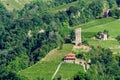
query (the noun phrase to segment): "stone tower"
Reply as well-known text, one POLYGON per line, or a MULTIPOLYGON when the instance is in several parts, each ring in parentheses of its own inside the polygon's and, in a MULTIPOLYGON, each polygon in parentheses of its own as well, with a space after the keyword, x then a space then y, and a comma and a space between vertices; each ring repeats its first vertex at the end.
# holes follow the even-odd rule
POLYGON ((76 30, 75 28, 75 45, 78 46, 82 43, 81 38, 81 28, 77 28, 76 30))

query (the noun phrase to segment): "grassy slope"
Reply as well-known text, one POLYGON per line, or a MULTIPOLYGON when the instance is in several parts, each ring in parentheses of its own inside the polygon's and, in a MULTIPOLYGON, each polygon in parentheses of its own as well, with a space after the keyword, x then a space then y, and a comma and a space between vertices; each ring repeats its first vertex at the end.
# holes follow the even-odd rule
MULTIPOLYGON (((27 77, 31 80, 35 79, 39 77, 43 77, 46 80, 50 80, 59 63, 60 63, 62 59, 65 55, 66 54, 70 52, 71 52, 72 48, 72 45, 65 44, 67 45, 64 45, 62 50, 58 50, 56 49, 52 50, 49 54, 47 54, 45 58, 44 58, 39 62, 31 67, 28 68, 20 72, 21 75, 25 75, 27 77)), ((120 20, 115 20, 111 18, 106 18, 108 19, 104 19, 88 22, 90 23, 82 24, 82 30, 84 32, 97 33, 99 31, 103 31, 104 29, 109 30, 110 36, 111 37, 109 40, 105 41, 92 38, 89 38, 85 37, 88 41, 90 45, 96 46, 100 46, 105 48, 109 48, 113 51, 116 52, 120 52, 119 45, 119 43, 115 40, 114 39, 112 40, 111 38, 115 38, 116 36, 120 34, 119 31, 120 33, 120 26, 119 28, 120 22, 119 24, 120 20)), ((76 72, 82 69, 80 65, 68 64, 64 63, 64 65, 63 63, 60 69, 55 77, 56 78, 60 76, 64 79, 62 80, 66 79, 65 80, 69 78, 71 76, 75 76, 73 75, 77 73, 76 72)), ((75 28, 80 27, 81 27, 81 26, 78 26, 75 28)), ((83 35, 84 37, 84 34, 83 35)))
POLYGON ((84 32, 97 32, 105 30, 105 29, 109 31, 111 37, 115 38, 117 35, 120 35, 120 25, 119 27, 120 23, 120 20, 116 20, 118 21, 114 21, 106 24, 102 24, 94 27, 89 28, 84 30, 84 32))
MULTIPOLYGON (((103 32, 104 30, 108 30, 110 35, 110 38, 109 39, 105 41, 92 38, 87 38, 88 41, 90 45, 96 46, 100 46, 104 48, 110 48, 113 52, 117 53, 115 52, 120 52, 120 46, 117 40, 115 40, 115 37, 119 35, 120 35, 120 25, 119 27, 120 23, 120 20, 116 20, 108 23, 95 26, 89 28, 83 29, 83 32, 90 33, 96 33, 100 31, 103 32)), ((94 38, 94 35, 93 36, 94 38)))
POLYGON ((85 29, 93 27, 100 25, 106 24, 112 22, 116 20, 116 19, 109 17, 110 18, 106 18, 95 20, 85 23, 72 27, 69 28, 71 29, 75 29, 81 27, 83 29, 85 29))
MULTIPOLYGON (((41 61, 34 65, 18 73, 27 77, 28 77, 29 80, 34 80, 34 79, 36 80, 36 78, 41 77, 45 79, 46 80, 50 80, 59 63, 63 60, 62 59, 65 55, 66 54, 70 52, 71 52, 72 48, 73 45, 67 44, 64 45, 62 50, 58 50, 56 49, 52 50, 49 54, 45 55, 47 56, 41 60, 41 61)), ((64 79, 68 77, 69 75, 74 76, 74 74, 82 67, 79 65, 70 64, 66 65, 65 62, 62 66, 61 70, 63 73, 62 72, 63 76, 64 79), (75 69, 72 69, 73 68, 75 69)), ((62 73, 61 72, 59 73, 58 74, 58 75, 62 73)))
POLYGON ((70 80, 72 76, 73 77, 78 71, 83 71, 83 70, 82 66, 81 66, 77 64, 71 64, 63 63, 55 78, 55 79, 61 76, 62 80, 70 80))
POLYGON ((19 10, 23 8, 25 4, 29 3, 33 0, 0 0, 10 12, 11 11, 14 10, 12 9, 19 10))

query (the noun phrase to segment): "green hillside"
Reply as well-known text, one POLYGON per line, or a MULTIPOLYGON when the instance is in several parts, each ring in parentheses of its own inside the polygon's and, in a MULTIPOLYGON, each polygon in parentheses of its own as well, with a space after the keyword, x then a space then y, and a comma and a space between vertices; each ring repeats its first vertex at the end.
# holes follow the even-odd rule
MULTIPOLYGON (((64 45, 62 50, 56 50, 56 49, 51 51, 48 55, 39 62, 33 66, 20 72, 19 74, 23 75, 29 78, 31 79, 29 80, 32 80, 36 78, 44 78, 46 80, 52 79, 51 78, 58 65, 61 61, 64 56, 69 52, 71 52, 72 48, 72 45, 64 45)), ((119 34, 120 30, 120 28, 118 24, 120 24, 119 21, 120 20, 111 21, 108 17, 108 21, 109 21, 111 22, 102 25, 102 24, 99 25, 99 24, 96 26, 97 25, 93 26, 89 27, 91 28, 87 28, 83 29, 83 33, 85 33, 81 36, 88 36, 85 34, 90 33, 97 33, 99 31, 103 31, 105 29, 109 31, 110 33, 110 39, 109 39, 105 41, 100 40, 92 38, 94 37, 93 35, 91 38, 87 37, 85 37, 88 41, 90 45, 96 46, 100 46, 104 48, 110 48, 114 53, 119 52, 120 52, 119 48, 119 44, 117 40, 114 40, 115 37, 119 34)), ((60 69, 55 77, 56 78, 60 76, 61 76, 63 80, 65 79, 66 80, 70 78, 70 76, 74 76, 78 71, 82 69, 80 65, 69 64, 63 63, 65 64, 62 64, 60 69)), ((98 21, 94 21, 94 23, 92 20, 92 24, 97 24, 98 21)), ((104 18, 102 21, 101 19, 101 24, 103 20, 105 20, 104 18)), ((85 26, 87 26, 87 25, 86 23, 85 26)), ((90 23, 88 25, 90 25, 91 21, 90 23)))
MULTIPOLYGON (((91 38, 87 38, 89 43, 91 45, 104 47, 102 48, 110 48, 112 51, 118 53, 116 52, 120 52, 119 47, 119 42, 115 39, 119 34, 120 36, 120 25, 119 27, 120 23, 120 20, 115 20, 115 21, 108 23, 95 26, 91 27, 92 28, 83 29, 84 35, 85 33, 92 34, 97 34, 97 32, 100 32, 101 30, 101 32, 105 30, 108 30, 109 31, 109 35, 110 35, 108 39, 109 40, 104 41, 96 39, 93 38, 96 36, 92 35, 91 38)), ((85 36, 87 37, 87 35, 85 36)))
POLYGON ((83 67, 81 65, 75 64, 71 64, 66 63, 62 64, 62 65, 57 74, 55 77, 55 79, 56 79, 61 76, 61 78, 64 80, 68 80, 72 78, 70 77, 72 77, 76 76, 74 75, 77 74, 78 71, 83 71, 84 73, 83 67))
MULTIPOLYGON (((34 65, 24 70, 19 72, 20 75, 24 75, 26 77, 30 80, 34 80, 34 79, 36 80, 38 78, 44 78, 44 80, 51 80, 52 76, 54 73, 58 65, 62 60, 65 55, 66 54, 70 52, 71 52, 73 45, 69 44, 66 44, 64 45, 62 50, 55 49, 49 52, 46 56, 46 57, 41 60, 41 61, 34 65)), ((76 71, 82 70, 80 69, 84 69, 80 66, 82 65, 67 64, 63 63, 65 64, 62 64, 60 70, 57 75, 58 78, 62 73, 62 75, 63 79, 67 79, 70 75, 73 76, 78 72, 76 71)))

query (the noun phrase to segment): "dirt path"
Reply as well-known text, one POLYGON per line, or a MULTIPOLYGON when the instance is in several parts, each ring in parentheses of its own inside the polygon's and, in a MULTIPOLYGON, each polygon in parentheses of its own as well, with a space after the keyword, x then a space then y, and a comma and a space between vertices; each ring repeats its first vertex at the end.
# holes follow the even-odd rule
POLYGON ((53 80, 55 76, 59 70, 63 62, 61 62, 58 66, 51 79, 52 80, 53 80))

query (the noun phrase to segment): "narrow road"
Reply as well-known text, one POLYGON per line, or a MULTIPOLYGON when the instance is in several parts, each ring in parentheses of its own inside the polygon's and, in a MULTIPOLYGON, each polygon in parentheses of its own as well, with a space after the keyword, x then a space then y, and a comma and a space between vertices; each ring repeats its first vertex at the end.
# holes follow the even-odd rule
POLYGON ((52 80, 53 80, 55 76, 59 70, 61 66, 61 64, 64 62, 61 62, 58 66, 51 79, 52 80))

